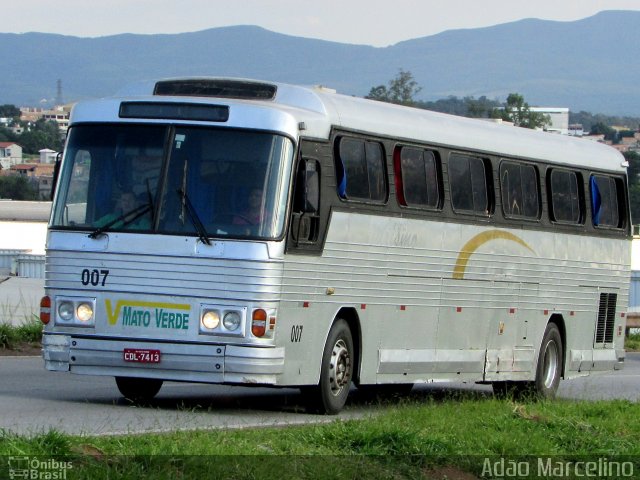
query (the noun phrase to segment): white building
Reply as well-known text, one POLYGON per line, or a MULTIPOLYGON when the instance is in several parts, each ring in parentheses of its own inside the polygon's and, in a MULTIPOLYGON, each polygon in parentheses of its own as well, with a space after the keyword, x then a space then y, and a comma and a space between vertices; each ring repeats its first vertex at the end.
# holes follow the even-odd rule
POLYGON ((2 169, 8 169, 12 166, 22 163, 22 147, 14 142, 0 142, 0 165, 2 169))
POLYGON ((42 116, 45 120, 54 121, 56 122, 60 131, 63 136, 67 132, 69 124, 70 112, 72 107, 72 103, 68 105, 60 106, 56 106, 50 110, 46 110, 42 112, 42 116))
POLYGON ((39 150, 40 159, 40 163, 43 164, 48 164, 55 163, 57 152, 53 150, 49 149, 43 149, 39 150))
POLYGON ((550 116, 551 124, 545 128, 546 131, 568 135, 569 133, 569 108, 563 107, 530 107, 531 112, 541 113, 550 116))
POLYGON ((570 125, 569 126, 569 134, 570 136, 574 136, 583 137, 585 134, 585 132, 582 124, 572 124, 570 125))

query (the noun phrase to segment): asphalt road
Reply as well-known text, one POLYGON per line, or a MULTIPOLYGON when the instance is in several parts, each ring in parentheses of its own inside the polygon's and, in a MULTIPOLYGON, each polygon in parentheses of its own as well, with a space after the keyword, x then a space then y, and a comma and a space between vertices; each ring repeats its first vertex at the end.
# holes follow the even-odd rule
MULTIPOLYGON (((42 359, 34 357, 0 357, 0 430, 30 435, 54 429, 73 434, 112 434, 134 432, 154 432, 181 429, 208 428, 238 428, 256 426, 289 425, 303 423, 332 421, 337 418, 306 414, 298 389, 274 389, 174 383, 166 383, 154 401, 149 406, 133 406, 120 397, 113 378, 82 376, 44 371, 42 359)), ((640 397, 640 353, 627 354, 625 370, 561 382, 559 397, 591 400, 616 398, 637 401, 640 397)), ((419 398, 441 397, 463 389, 483 399, 491 395, 491 387, 459 384, 417 386, 410 395, 419 398)), ((352 418, 375 414, 378 408, 363 401, 356 392, 352 392, 346 408, 338 418, 352 418)))
POLYGON ((0 200, 0 221, 18 221, 41 222, 48 222, 51 210, 51 202, 26 201, 0 200))

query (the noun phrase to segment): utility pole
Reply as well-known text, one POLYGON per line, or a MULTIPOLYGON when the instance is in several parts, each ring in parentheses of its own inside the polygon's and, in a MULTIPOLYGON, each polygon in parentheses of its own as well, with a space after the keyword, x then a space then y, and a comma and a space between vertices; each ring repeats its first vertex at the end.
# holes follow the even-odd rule
POLYGON ((63 105, 62 86, 62 80, 58 78, 57 83, 57 92, 55 100, 55 105, 57 106, 61 106, 63 105))

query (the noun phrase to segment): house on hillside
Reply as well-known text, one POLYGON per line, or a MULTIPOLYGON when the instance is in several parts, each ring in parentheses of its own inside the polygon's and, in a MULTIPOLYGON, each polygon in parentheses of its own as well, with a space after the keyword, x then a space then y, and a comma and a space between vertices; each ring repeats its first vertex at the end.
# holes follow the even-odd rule
POLYGON ((0 142, 0 165, 2 169, 8 169, 12 166, 22 163, 23 157, 22 151, 22 147, 14 142, 0 142))
POLYGON ((633 137, 625 137, 621 138, 621 144, 626 147, 626 151, 631 151, 640 152, 640 133, 636 132, 633 137))
POLYGON ((42 118, 49 121, 53 121, 57 123, 60 133, 64 136, 67 132, 69 124, 70 114, 73 104, 66 105, 62 105, 56 106, 50 110, 46 110, 42 112, 42 118))
POLYGON ((574 136, 583 137, 585 134, 584 128, 582 124, 570 124, 568 128, 568 135, 570 136, 574 136))
POLYGON ((44 199, 48 199, 51 193, 54 169, 55 168, 54 164, 46 164, 32 163, 30 164, 21 164, 12 166, 9 171, 10 174, 18 175, 22 175, 29 178, 38 189, 39 197, 44 199))
POLYGON ((43 164, 50 164, 55 163, 57 154, 59 152, 49 149, 46 148, 44 149, 39 150, 40 159, 40 163, 43 164))
POLYGON ((20 120, 24 122, 35 122, 41 119, 44 119, 48 121, 53 121, 57 124, 61 134, 64 136, 68 130, 70 113, 74 103, 64 105, 57 105, 51 109, 47 109, 27 107, 21 107, 20 109, 21 113, 20 120))

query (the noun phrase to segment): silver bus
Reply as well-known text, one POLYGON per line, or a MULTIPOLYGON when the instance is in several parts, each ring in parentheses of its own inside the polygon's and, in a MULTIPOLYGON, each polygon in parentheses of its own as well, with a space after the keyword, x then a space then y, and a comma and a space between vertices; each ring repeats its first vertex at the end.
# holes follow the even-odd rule
POLYGON ((350 388, 406 390, 419 383, 460 381, 493 385, 495 392, 529 392, 552 398, 560 380, 623 367, 624 331, 630 272, 630 222, 625 160, 616 150, 594 142, 340 95, 330 89, 226 78, 176 78, 139 86, 117 97, 79 103, 73 109, 67 141, 60 166, 47 239, 45 295, 41 305, 44 359, 47 370, 115 377, 121 395, 133 400, 152 399, 165 381, 302 388, 311 409, 333 415, 344 407, 350 388))

